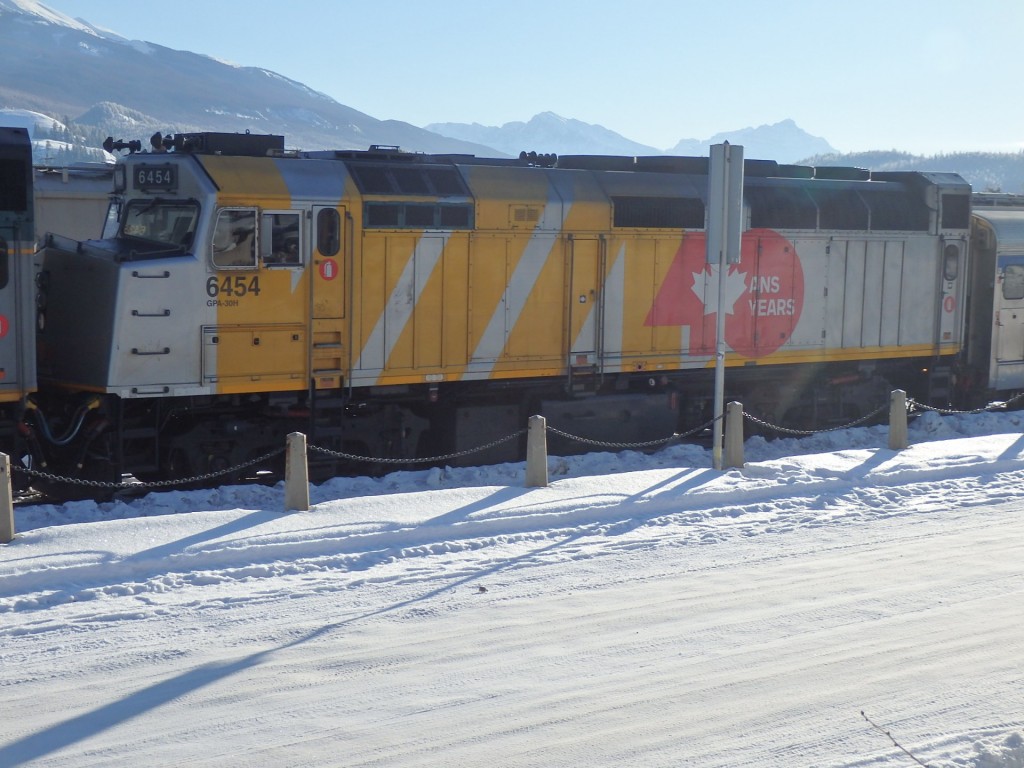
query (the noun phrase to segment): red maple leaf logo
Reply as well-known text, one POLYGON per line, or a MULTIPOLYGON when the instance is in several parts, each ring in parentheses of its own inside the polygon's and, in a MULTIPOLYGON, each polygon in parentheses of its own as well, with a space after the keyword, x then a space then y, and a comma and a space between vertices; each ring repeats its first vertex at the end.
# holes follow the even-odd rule
MULTIPOLYGON (((743 233, 740 263, 727 265, 724 285, 725 341, 734 352, 752 358, 763 357, 776 351, 789 339, 803 309, 804 283, 801 261, 793 244, 773 230, 757 229, 743 233)), ((706 240, 703 232, 684 236, 644 323, 649 326, 689 326, 689 354, 714 355, 718 305, 719 267, 706 261, 706 240)))

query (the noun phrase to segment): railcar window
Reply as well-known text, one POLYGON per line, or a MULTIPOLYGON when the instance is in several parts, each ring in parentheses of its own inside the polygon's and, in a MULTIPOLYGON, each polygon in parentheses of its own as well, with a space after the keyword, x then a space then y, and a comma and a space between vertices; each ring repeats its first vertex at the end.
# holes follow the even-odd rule
POLYGON ((941 225, 943 229, 967 229, 970 225, 970 196, 965 194, 942 194, 942 212, 941 225))
POLYGON ((472 227, 472 221, 471 216, 472 208, 467 205, 439 205, 440 223, 441 229, 464 229, 472 227))
POLYGON ((337 210, 325 208, 319 211, 317 217, 317 249, 321 255, 330 257, 339 253, 341 236, 340 216, 337 210))
POLYGON ((256 211, 252 209, 222 209, 218 213, 212 244, 212 262, 217 267, 255 267, 256 259, 256 211))
POLYGON ((1002 290, 1003 298, 1009 300, 1017 300, 1024 299, 1024 265, 1009 265, 1004 269, 1002 284, 1002 290))
POLYGON ((153 200, 132 200, 124 208, 121 225, 121 235, 124 237, 150 241, 166 246, 174 246, 187 249, 192 243, 199 211, 198 205, 192 202, 166 201, 158 198, 153 200))
POLYGON ((372 202, 365 205, 365 226, 369 228, 447 229, 467 229, 473 227, 472 204, 431 204, 409 203, 380 203, 372 202))
POLYGON ((28 210, 28 164, 22 160, 0 159, 0 210, 23 213, 28 210))
POLYGON ((401 210, 402 206, 399 204, 366 204, 366 227, 396 227, 400 225, 401 210))
POLYGON ((854 190, 831 190, 811 189, 809 193, 817 205, 819 213, 819 228, 826 230, 867 230, 869 221, 869 211, 861 196, 854 190))
POLYGON ((269 267, 293 267, 301 264, 300 214, 295 212, 287 213, 264 213, 261 218, 260 254, 264 264, 269 267))
POLYGON ((122 207, 122 201, 119 197, 111 200, 108 206, 107 212, 102 231, 102 238, 105 239, 116 237, 118 230, 121 217, 122 207))
POLYGON ((746 189, 745 195, 750 207, 750 227, 755 228, 788 229, 815 229, 817 225, 817 209, 805 189, 788 188, 751 187, 746 189))
POLYGON ((6 288, 9 280, 9 256, 8 245, 4 239, 0 237, 0 289, 6 288))
POLYGON ((449 168, 434 168, 432 169, 424 169, 424 173, 438 195, 469 195, 468 190, 461 176, 455 169, 449 168))
POLYGON ((865 196, 871 212, 870 228, 874 231, 927 231, 929 227, 930 213, 923 201, 900 192, 875 192, 865 196))
POLYGON ((426 180, 418 168, 403 167, 390 169, 398 188, 397 191, 403 194, 428 194, 430 191, 428 186, 426 180))
POLYGON ((704 228, 705 210, 704 201, 694 198, 638 197, 612 196, 614 227, 636 227, 686 229, 700 229, 704 228))
POLYGON ((407 205, 404 207, 405 219, 404 223, 406 227, 424 228, 434 227, 434 206, 422 205, 407 205))
POLYGON ((432 167, 413 165, 375 165, 356 163, 349 166, 354 179, 362 194, 372 195, 397 195, 469 196, 469 192, 460 174, 453 167, 432 167))
POLYGON ((359 188, 365 194, 393 194, 392 184, 385 168, 377 166, 354 165, 351 170, 359 188))

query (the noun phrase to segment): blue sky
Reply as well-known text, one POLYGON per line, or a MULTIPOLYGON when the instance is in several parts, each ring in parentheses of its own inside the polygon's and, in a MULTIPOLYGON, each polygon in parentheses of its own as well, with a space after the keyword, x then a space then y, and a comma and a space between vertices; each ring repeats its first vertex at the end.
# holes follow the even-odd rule
POLYGON ((171 3, 115 3, 108 0, 43 0, 46 6, 128 37, 201 53, 237 64, 264 67, 301 82, 375 118, 403 120, 419 126, 435 122, 475 122, 495 126, 546 111, 600 125, 645 144, 666 150, 682 138, 707 139, 719 132, 789 119, 843 151, 897 149, 926 154, 957 151, 1015 151, 1024 148, 1024 112, 1019 61, 1024 33, 1024 1, 992 0, 972 4, 959 0, 747 0, 692 2, 685 0, 523 0, 501 4, 487 0, 287 0, 177 0, 171 3))

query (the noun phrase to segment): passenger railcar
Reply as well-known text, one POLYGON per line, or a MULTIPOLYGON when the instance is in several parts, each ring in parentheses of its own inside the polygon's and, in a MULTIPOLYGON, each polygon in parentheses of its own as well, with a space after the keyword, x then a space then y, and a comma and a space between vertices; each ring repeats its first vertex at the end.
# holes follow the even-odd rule
POLYGON ((971 289, 965 354, 958 388, 961 402, 978 405, 1004 394, 1024 391, 1024 197, 1004 194, 980 194, 974 196, 969 285, 971 289))
POLYGON ((27 131, 22 128, 2 127, 0 131, 0 448, 16 459, 23 453, 21 423, 27 395, 36 389, 34 320, 33 254, 35 246, 31 143, 27 131))
MULTIPOLYGON (((155 138, 151 152, 134 147, 116 168, 115 185, 122 207, 119 232, 112 239, 80 242, 51 238, 41 257, 38 319, 40 394, 35 418, 63 441, 47 448, 53 468, 89 474, 188 477, 240 464, 281 446, 284 433, 300 429, 321 446, 365 456, 405 458, 464 450, 519 429, 533 412, 577 436, 624 442, 658 438, 710 419, 717 311, 726 312, 727 394, 764 419, 794 427, 838 423, 871 412, 896 385, 922 400, 949 403, 954 366, 964 355, 971 188, 955 174, 881 173, 747 161, 742 259, 722 275, 705 258, 707 158, 523 156, 516 160, 404 153, 393 147, 333 152, 286 152, 282 137, 204 133, 155 138), (718 279, 725 279, 725 306, 717 307, 718 279)), ((506 443, 471 462, 519 458, 518 446, 506 443)))
POLYGON ((78 240, 100 239, 104 235, 107 224, 116 225, 117 206, 113 194, 113 165, 98 163, 84 163, 69 167, 36 166, 33 176, 33 191, 36 240, 38 244, 49 231, 78 240))

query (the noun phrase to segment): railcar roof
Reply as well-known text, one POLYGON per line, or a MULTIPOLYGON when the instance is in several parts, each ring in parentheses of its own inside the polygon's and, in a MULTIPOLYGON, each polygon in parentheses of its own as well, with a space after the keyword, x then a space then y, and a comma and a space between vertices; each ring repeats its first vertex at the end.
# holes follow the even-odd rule
POLYGON ((1017 250, 1024 251, 1024 217, 1019 210, 994 209, 976 208, 972 213, 977 217, 987 222, 992 228, 996 235, 999 250, 1017 250))

